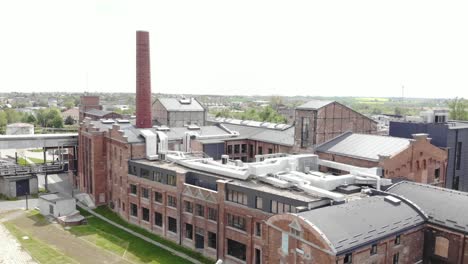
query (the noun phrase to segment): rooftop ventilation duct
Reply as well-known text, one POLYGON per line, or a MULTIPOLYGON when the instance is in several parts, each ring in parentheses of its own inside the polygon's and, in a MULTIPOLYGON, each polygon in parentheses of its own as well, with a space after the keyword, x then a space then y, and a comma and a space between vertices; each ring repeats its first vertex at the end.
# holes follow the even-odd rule
POLYGON ((149 160, 156 160, 158 159, 157 150, 157 135, 152 131, 148 129, 142 129, 141 131, 140 129, 141 135, 145 138, 146 152, 146 158, 149 160))

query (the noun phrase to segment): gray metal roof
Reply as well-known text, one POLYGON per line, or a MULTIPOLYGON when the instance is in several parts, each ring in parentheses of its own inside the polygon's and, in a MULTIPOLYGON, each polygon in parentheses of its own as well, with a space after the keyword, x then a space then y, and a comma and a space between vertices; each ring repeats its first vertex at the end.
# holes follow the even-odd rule
POLYGON ((164 131, 168 137, 169 140, 180 140, 184 138, 185 133, 190 131, 198 133, 200 136, 217 135, 222 135, 229 134, 229 132, 218 126, 214 125, 212 126, 201 126, 200 129, 195 130, 191 130, 186 127, 171 127, 169 131, 164 131))
POLYGON ((108 111, 96 109, 91 109, 87 111, 84 113, 96 116, 101 116, 101 117, 106 115, 112 113, 112 111, 108 111))
POLYGON ((468 193, 429 185, 405 181, 403 181, 394 185, 387 190, 389 192, 403 197, 413 202, 421 208, 424 213, 428 215, 430 223, 443 226, 457 230, 462 232, 468 235, 468 193))
POLYGON ((95 127, 101 130, 104 130, 111 129, 113 125, 118 125, 123 132, 124 132, 124 136, 126 136, 129 143, 137 143, 144 142, 144 138, 140 137, 140 133, 139 129, 135 128, 134 124, 128 123, 117 123, 105 124, 100 121, 91 121, 91 122, 94 126, 95 127))
POLYGON ((311 100, 297 107, 296 108, 296 109, 307 110, 316 110, 321 108, 325 106, 334 102, 334 101, 316 100, 311 100))
POLYGON ((190 103, 186 104, 181 104, 180 99, 174 98, 158 98, 159 101, 164 107, 167 111, 204 111, 204 109, 198 101, 194 99, 190 99, 190 103))
POLYGON ((234 140, 247 139, 256 140, 269 143, 288 146, 294 146, 294 127, 290 127, 284 130, 280 130, 272 129, 261 127, 255 127, 244 125, 240 125, 224 123, 223 125, 229 129, 233 131, 239 132, 240 136, 232 139, 234 140))
POLYGON ((329 141, 322 144, 316 148, 316 152, 321 152, 346 156, 362 159, 373 161, 378 161, 379 159, 378 155, 387 155, 392 156, 406 149, 410 144, 410 139, 386 136, 362 134, 356 134, 351 132, 347 132, 329 141))
POLYGON ((384 196, 374 196, 349 202, 344 204, 317 209, 296 214, 300 217, 306 220, 317 228, 330 243, 337 255, 350 251, 355 248, 361 247, 388 236, 395 235, 407 229, 423 224, 425 220, 421 213, 402 200, 398 206, 384 200, 384 196))

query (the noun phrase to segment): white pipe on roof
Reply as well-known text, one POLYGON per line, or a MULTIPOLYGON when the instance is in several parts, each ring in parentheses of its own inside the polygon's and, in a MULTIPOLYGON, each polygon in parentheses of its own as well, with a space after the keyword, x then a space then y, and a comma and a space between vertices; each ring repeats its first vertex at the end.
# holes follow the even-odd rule
POLYGON ((322 189, 323 188, 316 187, 309 184, 299 184, 298 187, 309 193, 313 194, 320 197, 330 198, 331 199, 338 202, 342 202, 345 201, 345 195, 338 193, 337 193, 322 189))
POLYGON ((152 131, 148 129, 142 129, 140 131, 142 135, 145 139, 146 151, 146 158, 149 160, 156 160, 158 159, 157 150, 157 135, 152 131))
POLYGON ((377 190, 381 191, 381 177, 377 175, 363 172, 359 171, 353 171, 352 174, 358 176, 364 177, 367 178, 371 178, 376 180, 376 186, 377 190))

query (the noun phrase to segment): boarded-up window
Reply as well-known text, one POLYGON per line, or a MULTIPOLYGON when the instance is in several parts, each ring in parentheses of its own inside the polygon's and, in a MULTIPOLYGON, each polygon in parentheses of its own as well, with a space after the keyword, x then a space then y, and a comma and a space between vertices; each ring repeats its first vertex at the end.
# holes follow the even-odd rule
POLYGON ((448 239, 440 236, 437 236, 435 240, 435 255, 446 258, 448 257, 449 241, 448 239))

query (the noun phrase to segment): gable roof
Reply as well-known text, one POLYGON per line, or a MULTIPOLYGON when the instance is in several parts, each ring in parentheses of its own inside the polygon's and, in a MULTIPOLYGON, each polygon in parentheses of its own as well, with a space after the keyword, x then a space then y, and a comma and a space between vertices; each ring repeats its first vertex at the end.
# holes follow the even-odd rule
POLYGON ((316 147, 316 151, 319 152, 334 154, 373 161, 378 161, 380 155, 392 156, 406 149, 410 144, 411 140, 409 139, 395 137, 364 134, 358 134, 350 132, 347 132, 316 147))
POLYGON ((167 111, 204 111, 204 109, 202 105, 195 99, 187 99, 187 102, 190 102, 188 103, 181 103, 181 99, 175 98, 159 98, 155 101, 159 101, 167 111))
POLYGON ((411 182, 403 181, 394 185, 386 191, 403 197, 413 202, 419 206, 424 213, 428 215, 428 222, 437 225, 453 229, 468 234, 468 193, 434 186, 430 185, 411 182))
POLYGON ((402 200, 398 205, 386 201, 384 196, 374 196, 349 202, 344 204, 326 207, 296 214, 318 229, 323 237, 330 242, 337 256, 342 254, 392 235, 394 235, 403 231, 420 225, 425 222, 424 216, 417 210, 402 200))
POLYGON ((317 100, 311 100, 297 107, 296 108, 296 109, 305 110, 316 110, 321 108, 327 105, 335 102, 335 101, 317 100))

